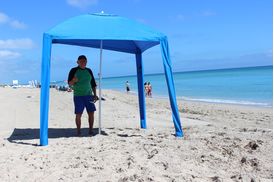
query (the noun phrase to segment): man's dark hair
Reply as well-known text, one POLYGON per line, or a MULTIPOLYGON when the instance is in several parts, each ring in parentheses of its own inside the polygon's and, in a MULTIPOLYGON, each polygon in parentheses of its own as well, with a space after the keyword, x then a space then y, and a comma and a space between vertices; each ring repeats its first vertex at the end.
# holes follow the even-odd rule
POLYGON ((78 58, 78 60, 83 59, 87 60, 86 56, 84 55, 80 55, 78 58))

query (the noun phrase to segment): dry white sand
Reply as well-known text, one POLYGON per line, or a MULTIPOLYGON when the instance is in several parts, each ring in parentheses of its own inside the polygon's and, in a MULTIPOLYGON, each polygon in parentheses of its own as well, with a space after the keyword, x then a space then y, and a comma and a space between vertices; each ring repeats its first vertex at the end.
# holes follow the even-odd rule
MULTIPOLYGON (((103 135, 88 136, 87 114, 82 115, 82 136, 76 137, 73 109, 72 93, 57 91, 51 88, 50 99, 49 126, 49 145, 44 147, 39 146, 39 124, 40 90, 23 88, 16 89, 6 88, 0 88, 0 102, 1 120, 0 131, 0 181, 200 181, 272 181, 273 175, 273 113, 272 108, 263 108, 193 102, 178 101, 179 110, 185 136, 179 139, 174 136, 174 129, 168 100, 150 98, 146 99, 147 129, 140 129, 138 103, 137 96, 108 90, 103 90, 103 96, 106 100, 102 102, 102 119, 103 135)), ((94 131, 98 133, 98 112, 96 112, 94 131)))

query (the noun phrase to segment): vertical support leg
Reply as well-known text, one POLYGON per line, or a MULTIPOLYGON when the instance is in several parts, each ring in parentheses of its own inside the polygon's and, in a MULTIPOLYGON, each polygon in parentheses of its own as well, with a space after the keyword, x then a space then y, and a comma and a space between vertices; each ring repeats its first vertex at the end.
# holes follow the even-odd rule
POLYGON ((142 58, 142 54, 140 53, 136 53, 136 61, 137 73, 138 91, 139 104, 140 118, 140 122, 141 128, 146 129, 146 120, 145 103, 144 87, 143 74, 143 69, 142 58))
POLYGON ((102 96, 101 92, 101 88, 102 74, 102 54, 103 46, 103 42, 101 39, 100 46, 100 61, 99 76, 99 136, 101 133, 101 97, 102 99, 101 94, 102 96))
POLYGON ((43 39, 43 51, 42 55, 41 74, 41 83, 40 102, 40 146, 44 146, 48 145, 48 123, 49 103, 49 97, 50 77, 50 69, 51 49, 51 38, 47 35, 44 34, 43 39))
POLYGON ((165 40, 161 40, 161 48, 163 61, 165 73, 166 81, 168 89, 169 94, 170 104, 172 111, 172 116, 175 129, 175 135, 178 137, 183 137, 184 134, 182 130, 179 114, 177 104, 176 98, 175 87, 173 78, 171 62, 169 53, 169 49, 167 39, 163 39, 165 40))

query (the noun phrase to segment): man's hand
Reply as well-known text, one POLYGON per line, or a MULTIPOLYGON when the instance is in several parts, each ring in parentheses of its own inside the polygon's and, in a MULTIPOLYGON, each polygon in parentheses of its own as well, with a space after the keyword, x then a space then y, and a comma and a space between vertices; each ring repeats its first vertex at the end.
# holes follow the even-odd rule
POLYGON ((99 98, 96 94, 94 97, 94 104, 98 99, 99 101, 99 98))
POLYGON ((72 81, 75 83, 78 82, 78 78, 77 77, 73 77, 72 81))
POLYGON ((67 83, 71 86, 74 85, 77 81, 78 83, 78 78, 74 76, 72 80, 68 82, 70 83, 67 83))
POLYGON ((71 79, 73 80, 70 80, 68 84, 70 85, 74 85, 77 81, 78 83, 78 78, 76 76, 71 79))

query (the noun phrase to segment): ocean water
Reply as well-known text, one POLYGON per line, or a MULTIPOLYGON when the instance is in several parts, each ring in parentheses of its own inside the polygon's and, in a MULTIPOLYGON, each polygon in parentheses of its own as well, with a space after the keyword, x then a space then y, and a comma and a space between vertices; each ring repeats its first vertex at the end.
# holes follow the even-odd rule
MULTIPOLYGON (((238 68, 231 69, 200 71, 173 73, 177 99, 183 99, 188 100, 209 102, 239 104, 272 107, 273 99, 273 73, 273 66, 266 66, 264 67, 238 68)), ((103 78, 101 85, 103 89, 111 89, 121 91, 126 91, 125 82, 129 81, 132 92, 136 94, 138 90, 137 85, 137 76, 126 76, 124 77, 103 78)), ((152 83, 152 91, 153 97, 168 97, 168 92, 164 74, 154 74, 152 75, 144 75, 144 81, 152 83)))

